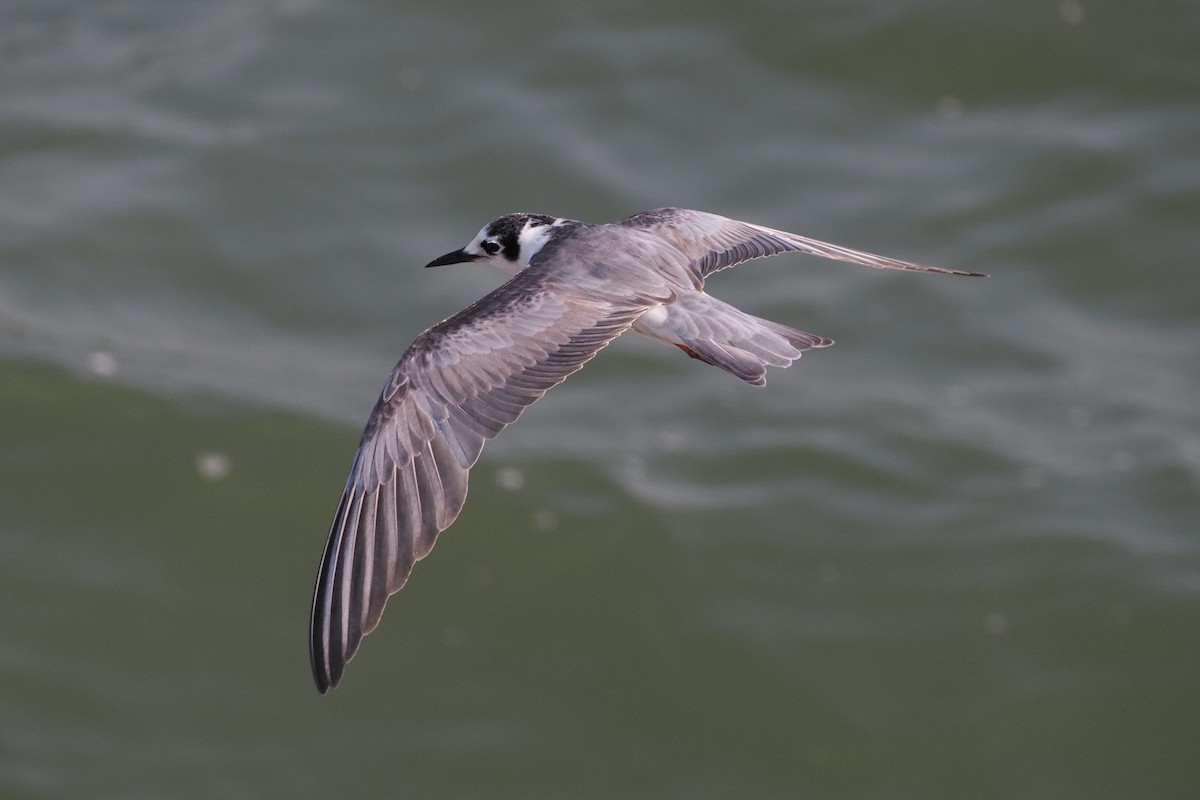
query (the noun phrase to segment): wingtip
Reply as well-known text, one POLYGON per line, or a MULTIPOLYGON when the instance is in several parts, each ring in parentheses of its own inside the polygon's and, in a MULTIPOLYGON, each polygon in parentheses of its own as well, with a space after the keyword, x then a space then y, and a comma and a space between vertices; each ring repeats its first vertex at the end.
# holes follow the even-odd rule
POLYGON ((340 664, 336 662, 336 651, 326 649, 325 644, 328 625, 318 611, 321 607, 323 584, 320 580, 314 598, 313 610, 309 630, 309 651, 311 672, 318 692, 323 695, 336 685, 340 679, 344 663, 340 664))
POLYGON ((329 672, 325 667, 325 665, 319 664, 315 652, 310 652, 310 658, 313 678, 317 691, 322 695, 324 695, 337 683, 329 678, 329 672))
POLYGON ((332 664, 318 664, 314 657, 312 664, 312 674, 317 691, 322 695, 328 694, 329 690, 337 686, 340 678, 340 670, 335 671, 332 664))
POLYGON ((338 685, 344 669, 345 661, 339 659, 337 651, 326 652, 321 645, 321 627, 318 622, 314 620, 310 633, 310 664, 315 686, 320 694, 325 695, 331 689, 338 685))
POLYGON ((914 266, 916 271, 935 274, 969 277, 991 277, 987 273, 965 270, 942 267, 937 267, 918 264, 914 266))

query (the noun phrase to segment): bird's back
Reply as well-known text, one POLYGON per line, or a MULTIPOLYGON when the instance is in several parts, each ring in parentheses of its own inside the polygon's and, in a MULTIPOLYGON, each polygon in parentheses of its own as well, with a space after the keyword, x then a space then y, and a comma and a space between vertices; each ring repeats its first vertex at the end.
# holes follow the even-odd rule
POLYGON ((642 304, 650 306, 669 301, 676 293, 698 290, 702 285, 685 254, 670 242, 650 231, 613 224, 594 225, 574 222, 550 240, 532 260, 526 270, 548 285, 597 301, 621 305, 642 304))

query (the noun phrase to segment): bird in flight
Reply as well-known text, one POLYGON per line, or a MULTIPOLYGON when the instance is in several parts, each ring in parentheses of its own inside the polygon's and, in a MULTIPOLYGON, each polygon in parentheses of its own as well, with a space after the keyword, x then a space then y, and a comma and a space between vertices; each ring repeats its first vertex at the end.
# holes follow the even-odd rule
POLYGON ((439 533, 451 525, 465 503, 468 473, 485 445, 529 405, 577 370, 626 329, 663 342, 758 387, 764 385, 766 366, 787 367, 806 350, 832 345, 832 339, 752 316, 703 292, 705 279, 711 274, 753 259, 794 251, 878 268, 974 276, 979 273, 931 267, 857 251, 794 234, 695 210, 664 207, 603 225, 524 212, 506 215, 484 226, 466 246, 433 260, 427 268, 474 261, 498 268, 514 276, 491 293, 419 335, 396 364, 368 420, 334 519, 318 574, 311 611, 310 654, 315 681, 321 694, 337 684, 364 636, 376 627, 388 597, 403 587, 415 562, 428 555, 439 533))

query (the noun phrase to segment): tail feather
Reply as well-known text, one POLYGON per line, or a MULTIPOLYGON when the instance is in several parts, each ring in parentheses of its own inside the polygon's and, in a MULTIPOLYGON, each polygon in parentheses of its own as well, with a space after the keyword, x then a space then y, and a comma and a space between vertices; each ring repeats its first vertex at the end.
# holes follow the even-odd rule
POLYGON ((723 345, 710 340, 687 339, 682 343, 689 355, 708 364, 718 367, 755 386, 765 386, 765 363, 750 352, 729 344, 723 345))
POLYGON ((766 366, 787 367, 806 350, 833 345, 831 339, 747 314, 732 306, 701 292, 678 295, 675 301, 648 312, 632 326, 635 331, 683 349, 688 355, 722 369, 755 386, 764 386, 766 366))

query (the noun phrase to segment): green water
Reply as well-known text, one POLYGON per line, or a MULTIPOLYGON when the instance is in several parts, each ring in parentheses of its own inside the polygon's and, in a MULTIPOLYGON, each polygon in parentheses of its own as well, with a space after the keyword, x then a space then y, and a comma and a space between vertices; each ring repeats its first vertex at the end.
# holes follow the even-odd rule
POLYGON ((1200 15, 1194 4, 1026 3, 703 4, 214 2, 26 3, 0 7, 0 684, 0 797, 1196 798, 1200 791, 1200 282, 1195 253, 1200 205, 1200 15), (520 209, 601 221, 666 204, 710 210, 897 257, 992 273, 988 281, 880 272, 796 257, 758 262, 713 278, 709 290, 747 311, 837 339, 756 389, 653 343, 620 340, 489 446, 475 471, 466 510, 390 607, 335 691, 320 698, 309 675, 305 635, 312 579, 361 426, 388 370, 415 334, 496 286, 501 277, 464 268, 419 269, 500 214, 520 209))

